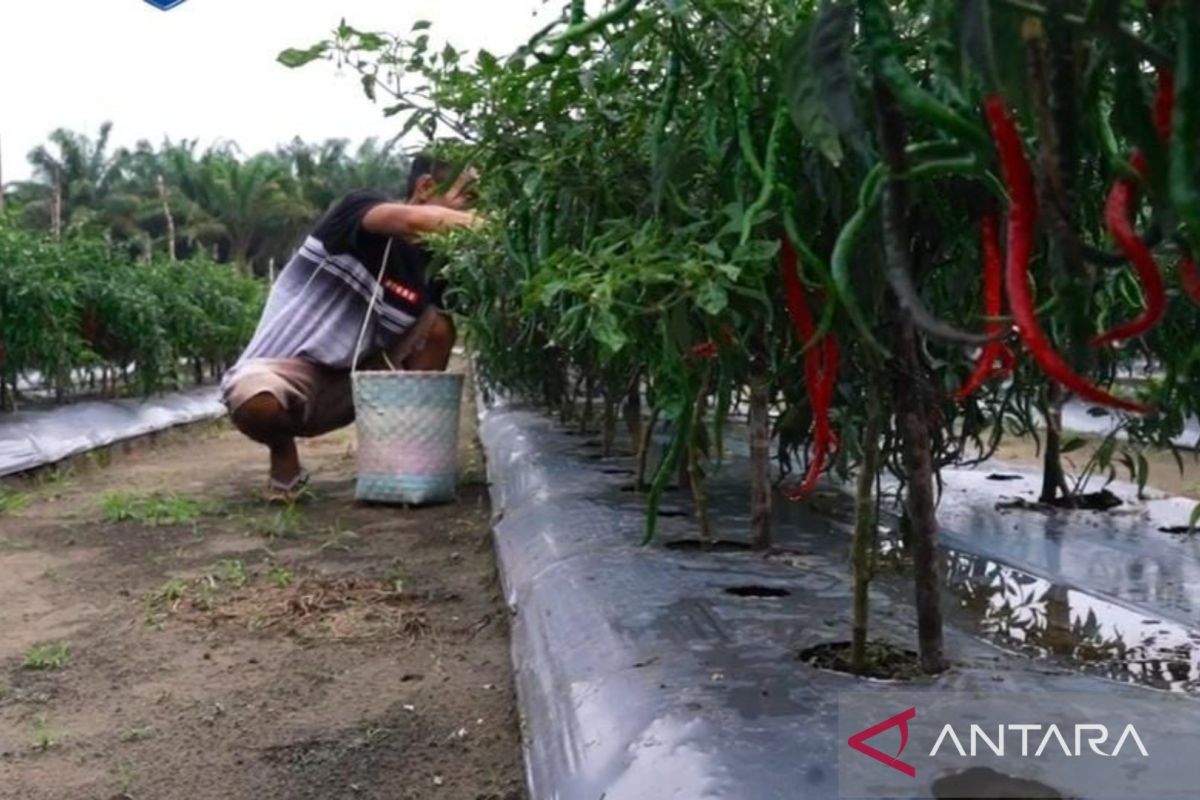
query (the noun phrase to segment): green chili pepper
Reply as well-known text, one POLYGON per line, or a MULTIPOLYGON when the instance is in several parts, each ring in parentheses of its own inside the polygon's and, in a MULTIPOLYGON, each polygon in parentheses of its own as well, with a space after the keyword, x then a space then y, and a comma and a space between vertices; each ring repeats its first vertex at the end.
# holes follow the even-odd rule
POLYGON ((533 51, 534 56, 542 63, 553 63, 562 59, 566 54, 571 44, 581 41, 608 26, 619 22, 633 12, 639 4, 640 0, 622 0, 621 3, 608 12, 589 20, 574 23, 554 40, 552 51, 548 53, 533 51))
POLYGON ((666 179, 661 173, 662 167, 662 152, 666 139, 666 130, 674 114, 680 90, 682 69, 682 60, 677 50, 672 50, 668 58, 667 73, 663 90, 663 98, 655 117, 651 145, 652 172, 655 183, 655 207, 660 208, 662 192, 660 182, 666 179))
POLYGON ((539 263, 547 259, 552 250, 555 221, 555 201, 551 199, 543 204, 538 213, 537 246, 537 259, 539 263))
POLYGON ((765 160, 765 170, 762 180, 762 184, 758 197, 744 213, 740 244, 745 245, 750 239, 755 218, 768 206, 775 190, 776 171, 780 146, 789 116, 785 104, 781 102, 777 106, 769 138, 765 160))
POLYGON ((764 166, 759 160, 755 150, 750 126, 751 88, 749 79, 741 65, 735 65, 732 71, 736 90, 735 115, 737 126, 738 142, 743 158, 754 177, 761 182, 765 182, 766 177, 764 166))
POLYGON ((940 130, 963 140, 975 148, 984 151, 989 150, 989 140, 984 130, 944 104, 914 81, 905 68, 895 49, 895 36, 885 0, 859 0, 862 28, 872 70, 891 90, 902 107, 940 130))
POLYGON ((851 321, 868 345, 885 358, 891 357, 889 351, 876 340, 869 324, 858 305, 853 289, 850 268, 850 256, 864 228, 870 212, 879 197, 883 179, 886 173, 886 167, 880 162, 867 175, 860 189, 858 208, 841 230, 835 244, 831 260, 831 272, 838 299, 851 321))

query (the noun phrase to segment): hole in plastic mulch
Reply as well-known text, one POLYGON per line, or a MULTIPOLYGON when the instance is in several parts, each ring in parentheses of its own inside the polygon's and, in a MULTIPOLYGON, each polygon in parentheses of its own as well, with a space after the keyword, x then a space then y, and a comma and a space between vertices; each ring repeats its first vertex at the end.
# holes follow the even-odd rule
POLYGON ((1021 480, 1023 476, 1016 474, 1011 474, 993 473, 986 476, 986 479, 990 481, 1016 481, 1021 480))
POLYGON ((667 550, 684 551, 700 551, 712 553, 733 552, 746 552, 754 549, 750 543, 727 540, 717 540, 707 543, 702 542, 697 539, 680 539, 668 542, 664 545, 667 550))
POLYGON ((745 598, 780 598, 790 596, 791 592, 789 590, 778 587, 774 587, 755 585, 740 586, 728 587, 723 590, 725 594, 745 598))
MULTIPOLYGON (((624 493, 630 493, 649 492, 649 487, 642 487, 640 488, 633 484, 628 484, 621 487, 620 491, 624 493)), ((678 491, 678 486, 669 486, 664 489, 665 492, 673 492, 678 491)))
POLYGON ((689 516, 686 511, 679 509, 659 509, 657 512, 657 516, 664 518, 683 518, 689 516))

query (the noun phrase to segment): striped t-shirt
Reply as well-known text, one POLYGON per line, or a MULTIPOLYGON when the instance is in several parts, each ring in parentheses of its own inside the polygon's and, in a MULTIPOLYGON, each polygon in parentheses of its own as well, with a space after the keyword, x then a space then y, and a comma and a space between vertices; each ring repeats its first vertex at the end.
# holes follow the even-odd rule
MULTIPOLYGON (((334 369, 347 370, 353 365, 355 347, 382 264, 389 237, 361 230, 362 217, 375 205, 390 201, 385 194, 364 190, 351 193, 328 212, 280 274, 272 288, 254 336, 226 378, 226 384, 241 364, 256 358, 298 358, 334 369)), ((423 249, 400 238, 393 238, 383 289, 372 313, 360 358, 396 344, 430 303, 425 271, 429 258, 423 249)))

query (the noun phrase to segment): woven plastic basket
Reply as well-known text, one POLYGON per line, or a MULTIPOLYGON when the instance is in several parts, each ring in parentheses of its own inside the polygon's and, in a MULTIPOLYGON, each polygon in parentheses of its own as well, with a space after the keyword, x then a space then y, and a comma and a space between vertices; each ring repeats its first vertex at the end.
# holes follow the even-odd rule
POLYGON ((372 313, 380 294, 393 242, 390 238, 385 249, 379 273, 355 348, 351 374, 357 433, 357 468, 356 499, 363 501, 410 505, 418 505, 452 501, 456 494, 459 415, 463 388, 463 375, 443 372, 387 371, 359 370, 358 366, 372 313))
POLYGON ((457 492, 459 415, 463 388, 463 375, 435 372, 390 372, 360 371, 352 376, 357 432, 357 473, 356 498, 364 501, 411 505, 431 504, 453 500, 457 492))

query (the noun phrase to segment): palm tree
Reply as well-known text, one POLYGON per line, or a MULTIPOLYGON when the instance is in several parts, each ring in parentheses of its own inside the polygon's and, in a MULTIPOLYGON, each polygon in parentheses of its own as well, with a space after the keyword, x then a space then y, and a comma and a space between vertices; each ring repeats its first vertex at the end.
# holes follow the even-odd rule
POLYGON ((34 179, 17 185, 17 193, 24 201, 24 211, 27 223, 50 231, 56 239, 64 234, 87 229, 108 228, 106 214, 111 211, 118 219, 131 203, 131 198, 115 191, 121 176, 122 158, 108 152, 112 123, 106 122, 100 128, 96 138, 64 129, 58 129, 51 133, 47 144, 39 146, 29 153, 28 159, 34 169, 34 179))

